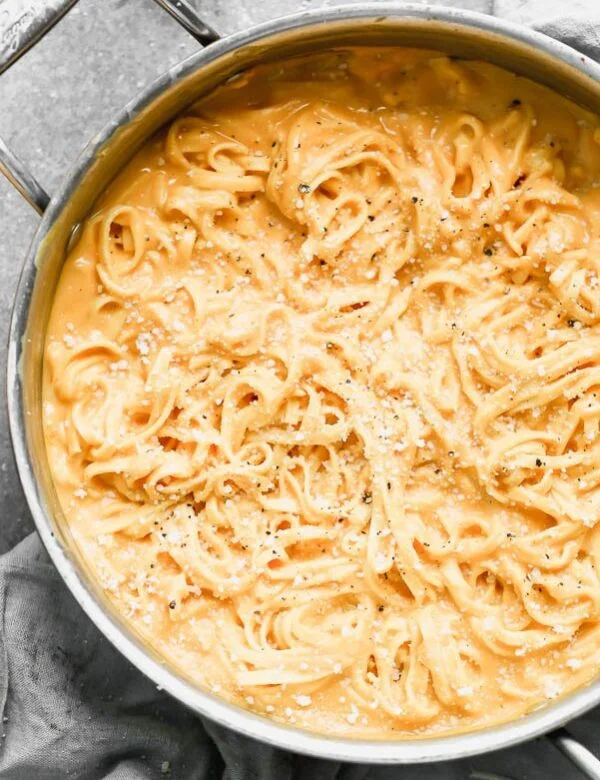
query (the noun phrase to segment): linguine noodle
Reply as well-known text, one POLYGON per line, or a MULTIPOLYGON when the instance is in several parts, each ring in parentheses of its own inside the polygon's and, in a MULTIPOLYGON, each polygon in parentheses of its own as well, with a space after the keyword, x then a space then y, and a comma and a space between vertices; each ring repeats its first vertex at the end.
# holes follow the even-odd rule
POLYGON ((44 418, 48 453, 57 490, 74 537, 121 614, 182 672, 220 696, 285 722, 322 732, 385 738, 455 731, 507 720, 592 678, 598 667, 600 648, 600 126, 597 118, 546 89, 484 63, 458 61, 433 52, 393 49, 328 51, 246 72, 200 102, 148 143, 98 203, 65 263, 47 339, 44 418))

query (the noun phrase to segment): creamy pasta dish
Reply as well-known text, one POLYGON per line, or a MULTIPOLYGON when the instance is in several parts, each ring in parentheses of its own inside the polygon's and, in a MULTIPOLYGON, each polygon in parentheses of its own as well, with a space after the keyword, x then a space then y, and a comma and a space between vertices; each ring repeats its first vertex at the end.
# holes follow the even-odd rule
POLYGON ((97 203, 67 259, 58 287, 47 339, 44 396, 45 437, 55 484, 72 536, 124 619, 171 664, 206 690, 278 721, 321 732, 359 737, 397 738, 470 729, 513 718, 592 679, 600 658, 600 121, 554 92, 485 63, 462 61, 424 50, 366 48, 330 51, 246 71, 197 103, 145 146, 97 203))

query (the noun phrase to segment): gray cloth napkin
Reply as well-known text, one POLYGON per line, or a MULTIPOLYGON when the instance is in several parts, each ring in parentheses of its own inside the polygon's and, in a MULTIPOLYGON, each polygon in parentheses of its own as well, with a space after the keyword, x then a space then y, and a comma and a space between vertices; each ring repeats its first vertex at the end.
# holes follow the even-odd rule
MULTIPOLYGON (((545 740, 467 760, 424 766, 397 767, 353 766, 301 757, 259 744, 198 717, 158 689, 115 650, 81 610, 57 574, 36 534, 31 535, 0 560, 0 707, 2 714, 0 749, 0 779, 6 780, 145 780, 153 778, 180 780, 411 780, 460 780, 467 778, 474 780, 580 780, 581 774, 545 740)), ((530 24, 600 60, 600 0, 463 0, 462 6, 530 24)), ((570 725, 573 733, 600 756, 600 708, 570 725)))

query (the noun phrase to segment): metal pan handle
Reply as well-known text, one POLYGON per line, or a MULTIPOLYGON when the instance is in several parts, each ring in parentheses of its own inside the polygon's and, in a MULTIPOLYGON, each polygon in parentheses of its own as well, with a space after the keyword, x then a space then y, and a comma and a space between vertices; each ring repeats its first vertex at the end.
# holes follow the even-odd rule
MULTIPOLYGON (((77 0, 4 0, 0 8, 0 74, 6 70, 24 54, 47 32, 51 29, 74 4, 77 0)), ((0 138, 0 170, 17 189, 41 215, 50 201, 48 195, 19 159, 0 138)))
POLYGON ((552 744, 576 765, 584 775, 592 780, 600 780, 600 760, 589 750, 585 747, 564 728, 560 728, 547 735, 552 744))
POLYGON ((51 29, 74 4, 78 0, 4 0, 0 7, 0 74, 8 68, 34 45, 47 32, 51 29))
MULTIPOLYGON (((42 38, 78 0, 3 0, 0 5, 0 75, 6 70, 42 38)), ((0 171, 34 208, 39 214, 43 214, 50 200, 49 196, 23 163, 0 138, 0 171)), ((203 47, 219 39, 219 35, 208 25, 202 21, 187 0, 154 0, 162 7, 195 38, 203 47)))
POLYGON ((216 31, 200 19, 194 8, 189 4, 188 0, 155 0, 156 3, 162 7, 198 41, 202 46, 206 46, 218 40, 220 36, 216 31))

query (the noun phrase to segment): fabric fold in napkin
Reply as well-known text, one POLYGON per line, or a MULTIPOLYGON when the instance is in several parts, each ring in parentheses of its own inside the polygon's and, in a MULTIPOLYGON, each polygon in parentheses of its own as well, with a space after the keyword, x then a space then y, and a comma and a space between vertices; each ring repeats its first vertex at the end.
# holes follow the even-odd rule
MULTIPOLYGON (((151 683, 114 649, 81 610, 52 565, 37 535, 33 534, 0 559, 0 704, 3 719, 0 746, 0 780, 147 780, 155 778, 181 780, 466 780, 579 780, 583 776, 543 738, 515 748, 465 760, 440 764, 404 767, 351 766, 299 756, 255 742, 198 717, 151 683)), ((600 60, 600 0, 464 0, 452 5, 486 12, 531 25, 600 60)), ((573 733, 600 756, 600 709, 570 725, 573 733)), ((209 14, 212 0, 204 0, 209 14)))

